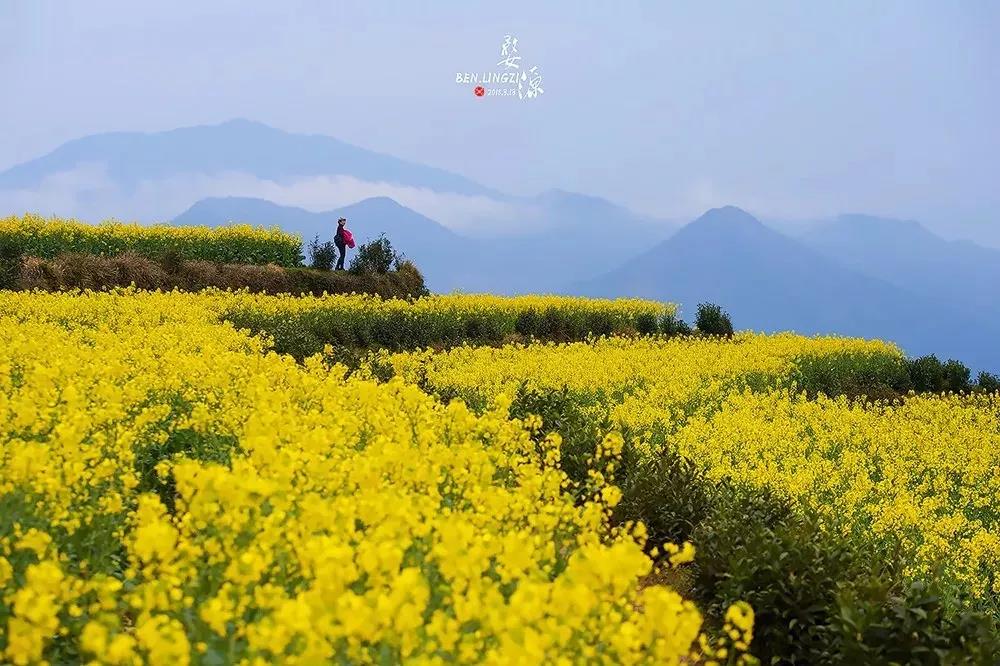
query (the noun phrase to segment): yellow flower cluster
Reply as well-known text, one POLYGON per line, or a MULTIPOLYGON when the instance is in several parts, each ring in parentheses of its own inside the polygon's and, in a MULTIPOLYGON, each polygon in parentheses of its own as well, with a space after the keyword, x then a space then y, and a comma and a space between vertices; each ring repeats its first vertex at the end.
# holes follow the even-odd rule
MULTIPOLYGON (((565 490, 557 436, 537 446, 525 424, 508 419, 505 399, 478 416, 457 400, 446 406, 401 379, 378 385, 310 359, 303 365, 267 351, 261 341, 217 320, 223 295, 118 293, 74 295, 0 293, 0 488, 0 661, 13 664, 87 662, 108 664, 299 663, 692 663, 725 657, 730 663, 746 663, 753 613, 741 606, 732 611, 736 637, 708 641, 697 608, 666 586, 642 586, 654 567, 641 548, 642 527, 609 530, 608 515, 620 495, 610 491, 578 505, 565 490)), ((609 436, 601 455, 620 453, 621 439, 609 436)), ((677 563, 691 557, 690 545, 676 547, 677 563)))
POLYGON ((225 263, 297 265, 301 252, 301 239, 296 235, 285 233, 277 227, 267 228, 237 225, 215 228, 196 226, 144 225, 111 220, 95 225, 71 219, 47 218, 30 214, 0 218, 0 241, 22 255, 50 258, 66 253, 79 253, 109 256, 132 252, 145 256, 158 257, 172 252, 185 259, 199 259, 225 263))
POLYGON ((512 345, 501 347, 458 347, 442 354, 429 351, 385 355, 380 359, 409 381, 425 381, 429 386, 457 391, 467 402, 483 405, 500 393, 511 395, 523 384, 528 388, 559 389, 565 387, 611 408, 620 424, 640 429, 654 423, 679 422, 704 404, 713 405, 729 393, 746 389, 761 390, 790 385, 797 360, 804 357, 849 358, 901 358, 901 352, 893 345, 879 341, 834 337, 806 337, 790 334, 764 335, 740 332, 730 342, 711 338, 645 338, 634 340, 609 337, 588 343, 512 345))
POLYGON ((901 404, 867 403, 844 398, 807 400, 796 388, 797 366, 803 358, 864 363, 866 359, 899 357, 899 350, 883 342, 829 337, 809 338, 787 334, 767 336, 743 333, 728 342, 708 339, 634 340, 607 339, 589 343, 470 348, 385 355, 380 360, 406 379, 461 396, 471 404, 486 406, 497 395, 511 395, 519 388, 568 389, 588 402, 597 417, 611 415, 613 424, 640 435, 658 431, 670 445, 718 478, 728 477, 760 487, 764 485, 820 510, 846 530, 899 537, 910 551, 911 576, 937 570, 982 599, 1000 593, 996 572, 1000 564, 1000 395, 911 396, 901 404))
POLYGON ((331 307, 340 307, 342 303, 349 303, 351 307, 370 311, 384 309, 408 309, 416 313, 445 317, 449 316, 462 317, 472 313, 482 314, 489 313, 514 321, 527 310, 541 313, 552 311, 571 313, 601 313, 632 319, 643 313, 657 317, 675 312, 675 306, 654 301, 630 298, 608 299, 595 299, 567 296, 545 295, 500 296, 489 294, 465 294, 461 293, 433 295, 410 302, 401 300, 383 300, 376 296, 358 295, 297 296, 253 294, 233 295, 232 306, 254 308, 265 314, 291 314, 306 313, 331 307))
POLYGON ((508 297, 474 294, 433 295, 412 301, 396 299, 384 300, 376 296, 344 295, 302 297, 244 294, 229 297, 224 312, 226 318, 255 330, 285 329, 289 327, 307 331, 324 341, 364 347, 374 343, 389 348, 414 348, 445 343, 455 344, 470 341, 502 342, 515 338, 532 337, 546 339, 581 340, 591 335, 655 333, 664 317, 674 311, 673 305, 637 299, 604 300, 556 296, 528 296, 508 297))
POLYGON ((766 486, 788 494, 835 519, 844 528, 898 536, 912 552, 911 575, 924 574, 937 568, 982 598, 1000 594, 1000 581, 994 576, 1000 564, 1000 395, 944 396, 911 396, 901 404, 864 405, 841 398, 811 401, 784 391, 760 394, 748 393, 730 395, 717 412, 692 417, 671 439, 683 454, 703 464, 715 477, 727 476, 759 487, 766 486))

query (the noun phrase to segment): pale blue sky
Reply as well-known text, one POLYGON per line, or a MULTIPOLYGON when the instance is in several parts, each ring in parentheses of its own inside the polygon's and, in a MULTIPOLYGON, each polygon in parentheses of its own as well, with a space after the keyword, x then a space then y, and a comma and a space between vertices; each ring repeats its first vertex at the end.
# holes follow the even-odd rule
POLYGON ((103 0, 75 3, 44 0, 0 0, 1 169, 47 152, 65 140, 100 131, 165 129, 246 116, 287 130, 325 133, 362 146, 453 170, 501 190, 529 194, 554 186, 604 196, 650 214, 681 218, 730 202, 766 216, 796 218, 856 211, 921 219, 953 235, 1000 239, 1000 84, 1000 2, 614 2, 256 2, 248 1, 145 3, 103 0), (457 71, 478 71, 495 64, 502 37, 517 34, 523 56, 540 67, 546 93, 534 101, 479 99, 453 80, 457 71))

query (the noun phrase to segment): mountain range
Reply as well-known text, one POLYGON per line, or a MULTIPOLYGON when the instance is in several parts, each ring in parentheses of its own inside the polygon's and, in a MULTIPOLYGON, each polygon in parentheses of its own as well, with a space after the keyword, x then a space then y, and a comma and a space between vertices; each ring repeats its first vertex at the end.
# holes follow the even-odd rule
POLYGON ((770 228, 743 210, 730 206, 714 209, 686 225, 644 216, 599 197, 553 189, 532 197, 508 195, 454 173, 354 146, 330 137, 289 133, 245 119, 154 133, 124 132, 95 135, 68 142, 46 155, 0 172, 0 206, 11 208, 21 201, 37 201, 45 214, 127 217, 132 214, 151 221, 172 217, 175 223, 221 225, 235 221, 284 227, 309 239, 331 237, 337 217, 345 217, 362 243, 383 233, 424 271, 431 289, 504 293, 553 292, 600 296, 638 296, 678 302, 689 320, 698 302, 717 302, 731 312, 737 327, 881 337, 896 341, 911 355, 930 353, 957 358, 976 368, 1000 370, 1000 316, 994 307, 996 286, 1000 283, 1000 251, 963 241, 946 241, 915 222, 853 214, 811 223, 794 237, 770 228), (96 166, 100 179, 75 181, 69 174, 96 166))
POLYGON ((486 291, 505 294, 561 291, 570 283, 593 274, 595 265, 609 267, 626 259, 674 231, 666 222, 659 226, 605 200, 552 189, 528 201, 545 221, 538 229, 529 228, 517 234, 488 237, 461 235, 388 197, 372 197, 344 207, 318 212, 249 197, 223 197, 202 199, 173 219, 174 224, 219 226, 235 221, 263 225, 279 224, 283 229, 300 234, 307 244, 313 237, 331 238, 337 219, 344 216, 359 242, 366 242, 384 233, 401 252, 420 266, 431 288, 438 291, 486 291), (612 231, 621 238, 613 243, 604 240, 612 231))
POLYGON ((130 191, 143 182, 150 182, 180 174, 240 173, 278 182, 311 176, 348 175, 367 181, 404 184, 438 191, 503 198, 502 194, 459 175, 435 168, 410 162, 352 145, 327 136, 290 133, 245 119, 235 119, 216 125, 189 127, 154 133, 120 132, 96 134, 68 142, 42 157, 20 164, 0 173, 0 189, 22 189, 37 186, 53 174, 66 173, 83 164, 102 164, 112 181, 130 191))
POLYGON ((915 293, 931 297, 955 306, 987 314, 995 307, 1000 286, 1000 250, 981 246, 967 240, 949 241, 941 238, 914 221, 894 220, 852 213, 814 227, 800 238, 804 244, 856 271, 891 283, 915 293))
MULTIPOLYGON (((628 296, 677 301, 689 317, 698 302, 717 302, 729 310, 739 327, 766 331, 793 330, 804 334, 831 333, 890 339, 900 344, 910 355, 936 354, 960 359, 977 368, 1000 368, 1000 354, 995 345, 1000 336, 1000 319, 993 308, 972 306, 983 294, 961 299, 947 297, 962 290, 961 278, 946 250, 952 245, 909 223, 878 220, 883 232, 893 229, 937 240, 908 258, 909 264, 933 266, 934 275, 920 275, 919 284, 935 280, 944 284, 933 291, 914 286, 912 273, 894 271, 880 264, 884 253, 874 246, 861 251, 868 238, 863 234, 852 235, 854 218, 837 219, 805 243, 777 233, 740 208, 729 206, 710 210, 666 240, 604 275, 573 285, 570 292, 593 296, 628 296)), ((1000 252, 979 248, 994 270, 1000 270, 1000 252)))

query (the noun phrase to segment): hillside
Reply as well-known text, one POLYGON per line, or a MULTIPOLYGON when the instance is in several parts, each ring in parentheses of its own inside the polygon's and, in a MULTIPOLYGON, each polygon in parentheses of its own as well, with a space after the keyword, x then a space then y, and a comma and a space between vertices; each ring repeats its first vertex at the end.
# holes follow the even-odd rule
POLYGON ((800 237, 804 244, 851 269, 896 285, 988 316, 995 308, 997 287, 1000 283, 1000 250, 984 247, 968 241, 948 241, 931 232, 917 222, 882 218, 865 215, 840 215, 836 220, 817 226, 800 237))
POLYGON ((793 330, 802 333, 832 333, 889 339, 898 342, 909 354, 936 354, 959 358, 978 368, 1000 368, 1000 355, 993 341, 1000 335, 1000 325, 929 296, 921 295, 846 267, 796 241, 770 229, 744 211, 733 206, 711 210, 662 243, 599 278, 574 285, 570 292, 596 296, 628 296, 673 300, 682 304, 682 312, 691 317, 697 303, 707 301, 720 303, 730 311, 739 326, 768 331, 793 330))

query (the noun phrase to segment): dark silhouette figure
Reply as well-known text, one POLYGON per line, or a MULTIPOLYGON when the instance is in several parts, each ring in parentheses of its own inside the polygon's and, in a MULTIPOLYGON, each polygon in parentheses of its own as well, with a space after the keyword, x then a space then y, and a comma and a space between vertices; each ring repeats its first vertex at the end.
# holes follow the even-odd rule
POLYGON ((343 270, 346 256, 346 240, 343 232, 346 224, 346 218, 340 218, 338 221, 338 225, 336 233, 334 237, 334 241, 339 253, 339 258, 336 265, 336 270, 343 270))

